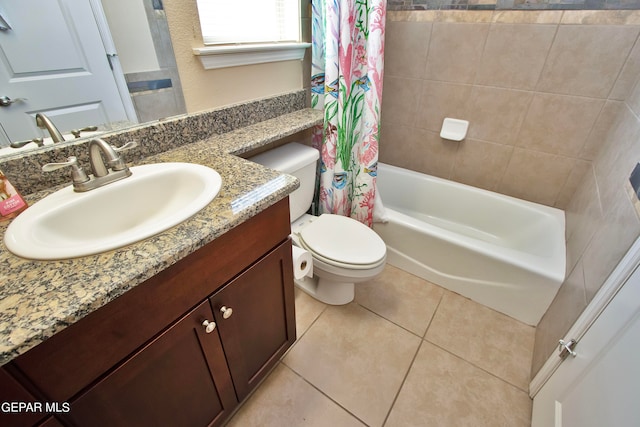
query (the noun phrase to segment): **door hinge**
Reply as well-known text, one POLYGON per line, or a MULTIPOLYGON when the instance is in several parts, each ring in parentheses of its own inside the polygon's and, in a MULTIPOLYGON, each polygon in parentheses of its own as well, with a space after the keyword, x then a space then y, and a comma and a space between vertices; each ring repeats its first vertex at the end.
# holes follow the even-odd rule
POLYGON ((106 54, 109 64, 109 65, 112 71, 114 70, 113 62, 112 62, 115 57, 117 57, 117 54, 115 53, 108 53, 106 54))
POLYGON ((577 342, 574 338, 567 342, 561 339, 559 342, 559 356, 563 361, 570 355, 575 358, 577 354, 574 350, 577 345, 577 342))

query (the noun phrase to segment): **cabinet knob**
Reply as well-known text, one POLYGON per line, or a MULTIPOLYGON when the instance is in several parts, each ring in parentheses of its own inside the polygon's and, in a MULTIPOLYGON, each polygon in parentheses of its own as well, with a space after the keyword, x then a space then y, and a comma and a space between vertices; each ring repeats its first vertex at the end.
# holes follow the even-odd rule
POLYGON ((232 314, 233 312, 232 308, 228 308, 225 306, 223 306, 220 310, 220 311, 222 314, 224 319, 228 319, 232 314))
POLYGON ((216 326, 216 323, 214 322, 209 322, 208 320, 204 320, 202 323, 202 324, 205 328, 205 332, 208 333, 210 333, 215 330, 216 326))

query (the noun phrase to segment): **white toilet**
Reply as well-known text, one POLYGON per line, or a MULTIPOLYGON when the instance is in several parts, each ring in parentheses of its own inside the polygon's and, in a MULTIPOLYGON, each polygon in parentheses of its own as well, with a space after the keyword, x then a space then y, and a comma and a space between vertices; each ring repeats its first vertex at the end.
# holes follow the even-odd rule
POLYGON ((317 162, 319 154, 316 149, 294 142, 257 155, 249 159, 265 166, 298 177, 301 186, 289 195, 292 237, 293 243, 309 252, 313 259, 313 276, 294 280, 297 286, 315 298, 328 304, 337 305, 347 304, 354 299, 355 283, 371 279, 381 273, 384 268, 386 260, 386 246, 383 240, 370 228, 354 219, 338 215, 323 214, 318 217, 306 214, 312 203, 314 192, 317 162))

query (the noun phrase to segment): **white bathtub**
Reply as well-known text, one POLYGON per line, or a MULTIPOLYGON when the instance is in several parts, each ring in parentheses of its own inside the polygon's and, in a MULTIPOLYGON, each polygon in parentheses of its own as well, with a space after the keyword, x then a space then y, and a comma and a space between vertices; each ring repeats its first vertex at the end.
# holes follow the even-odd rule
POLYGON ((388 248, 388 263, 471 299, 530 325, 536 325, 549 306, 564 279, 565 267, 564 211, 384 164, 378 164, 378 188, 389 219, 388 223, 374 223, 374 230, 383 238, 388 248))

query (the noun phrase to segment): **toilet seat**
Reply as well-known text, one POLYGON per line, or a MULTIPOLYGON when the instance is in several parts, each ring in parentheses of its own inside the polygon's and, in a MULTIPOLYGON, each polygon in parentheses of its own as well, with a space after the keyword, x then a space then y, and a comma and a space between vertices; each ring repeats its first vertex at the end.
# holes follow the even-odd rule
POLYGON ((313 257, 333 266, 349 269, 369 269, 374 268, 384 263, 386 259, 386 246, 384 242, 373 230, 354 219, 338 215, 328 214, 323 214, 306 224, 298 233, 299 242, 302 247, 312 253, 313 257))

